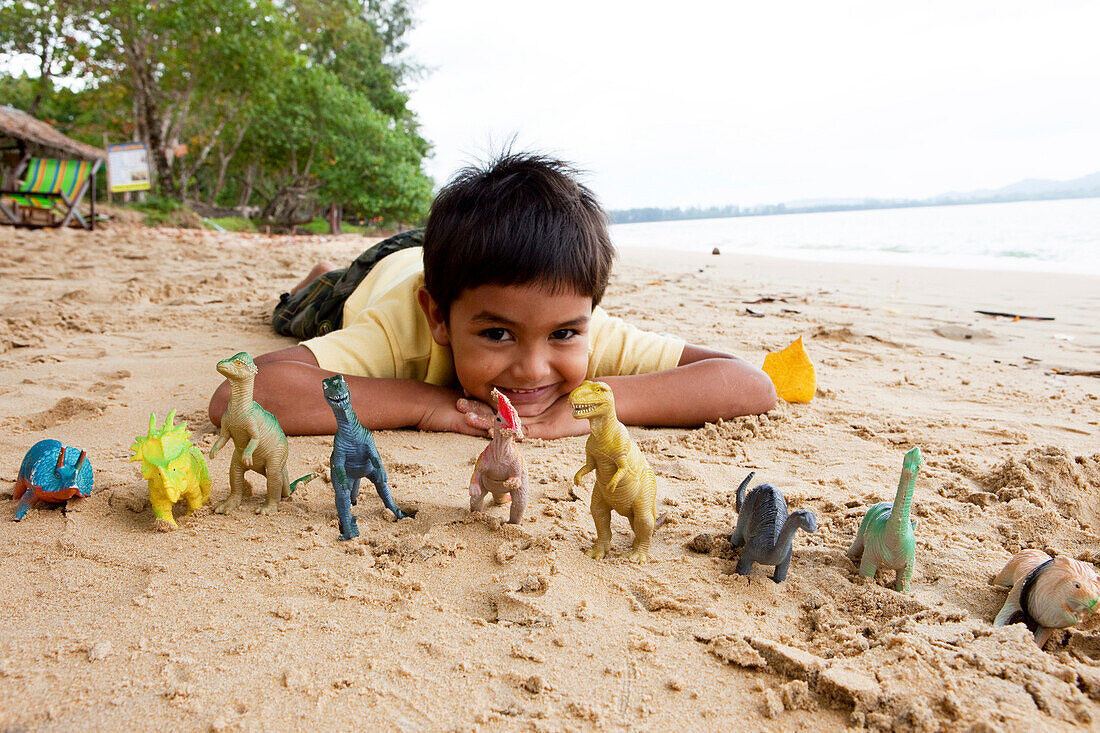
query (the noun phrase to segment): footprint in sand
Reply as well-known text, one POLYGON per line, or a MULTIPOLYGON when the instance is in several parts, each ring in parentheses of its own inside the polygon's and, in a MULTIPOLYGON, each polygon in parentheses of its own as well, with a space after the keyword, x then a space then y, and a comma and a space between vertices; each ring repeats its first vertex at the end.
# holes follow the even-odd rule
POLYGON ((66 349, 62 355, 67 359, 88 359, 97 360, 106 357, 108 353, 106 349, 88 346, 86 347, 77 347, 66 349))
POLYGON ((933 332, 942 337, 952 340, 961 341, 985 339, 991 339, 995 336, 990 332, 986 330, 954 325, 942 325, 934 328, 933 332))
POLYGON ((99 381, 97 381, 87 388, 89 393, 104 396, 109 398, 114 396, 125 388, 123 385, 115 383, 115 384, 99 381))
POLYGON ((177 414, 176 420, 187 425, 188 430, 199 435, 217 433, 217 429, 210 420, 208 412, 205 408, 198 409, 177 414))
POLYGON ((87 391, 92 394, 100 395, 111 398, 123 391, 126 387, 121 383, 123 379, 130 378, 131 374, 128 370, 122 369, 111 372, 100 373, 105 378, 101 381, 97 381, 87 388, 87 391))
POLYGON ((107 406, 101 402, 75 397, 63 397, 52 407, 44 411, 27 415, 20 421, 20 425, 27 430, 38 431, 48 429, 64 423, 67 423, 79 418, 99 416, 105 411, 107 406))

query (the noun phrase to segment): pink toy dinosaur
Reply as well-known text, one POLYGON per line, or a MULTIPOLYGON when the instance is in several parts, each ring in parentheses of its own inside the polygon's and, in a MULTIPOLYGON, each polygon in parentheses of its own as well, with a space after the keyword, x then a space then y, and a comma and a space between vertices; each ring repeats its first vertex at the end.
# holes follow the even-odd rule
POLYGON ((522 429, 517 411, 503 394, 494 388, 492 395, 498 402, 497 414, 493 425, 487 428, 492 439, 477 460, 470 483, 470 511, 480 511, 488 494, 492 494, 496 504, 503 503, 510 493, 511 503, 509 523, 519 524, 527 504, 528 492, 528 479, 523 460, 514 442, 523 439, 522 429))

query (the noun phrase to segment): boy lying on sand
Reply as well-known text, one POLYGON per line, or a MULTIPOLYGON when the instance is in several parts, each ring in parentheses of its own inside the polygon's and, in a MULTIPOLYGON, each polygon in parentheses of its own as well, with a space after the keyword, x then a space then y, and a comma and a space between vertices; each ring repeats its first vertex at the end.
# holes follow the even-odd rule
MULTIPOLYGON (((323 397, 321 380, 339 372, 344 375, 362 424, 373 429, 406 427, 484 435, 492 417, 490 392, 496 387, 516 406, 528 437, 554 438, 588 433, 588 421, 573 419, 567 395, 586 378, 603 380, 614 389, 619 419, 626 424, 684 426, 770 410, 777 396, 765 373, 734 356, 633 327, 597 308, 608 281, 614 253, 601 207, 567 164, 540 156, 516 154, 458 173, 435 198, 424 230, 402 233, 367 250, 345 271, 322 263, 274 309, 273 324, 278 332, 308 339, 299 345, 259 356, 254 398, 278 418, 286 434, 324 434, 336 431, 333 414, 323 397)), ((229 382, 221 384, 210 400, 210 418, 217 426, 229 398, 229 382)))

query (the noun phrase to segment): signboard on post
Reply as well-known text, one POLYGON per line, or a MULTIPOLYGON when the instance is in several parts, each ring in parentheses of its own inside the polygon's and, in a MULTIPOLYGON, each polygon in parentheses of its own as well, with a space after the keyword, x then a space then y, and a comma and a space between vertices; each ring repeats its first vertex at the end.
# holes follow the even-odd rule
POLYGON ((108 159, 108 191, 115 192, 143 191, 151 189, 147 149, 146 144, 139 142, 107 145, 108 159))

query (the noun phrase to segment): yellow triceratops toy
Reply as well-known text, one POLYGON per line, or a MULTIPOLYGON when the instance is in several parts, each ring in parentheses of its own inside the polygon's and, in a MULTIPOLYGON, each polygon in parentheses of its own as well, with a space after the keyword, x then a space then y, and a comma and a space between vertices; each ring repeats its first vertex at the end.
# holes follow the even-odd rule
POLYGON ((173 505, 182 499, 186 499, 188 515, 203 506, 210 497, 211 482, 207 465, 202 453, 191 442, 185 424, 173 425, 176 410, 172 410, 161 428, 157 429, 155 413, 151 414, 147 436, 137 436, 134 444, 130 448, 134 454, 130 461, 141 461, 142 476, 148 481, 151 505, 155 516, 154 527, 161 531, 169 531, 178 528, 173 515, 173 505))

